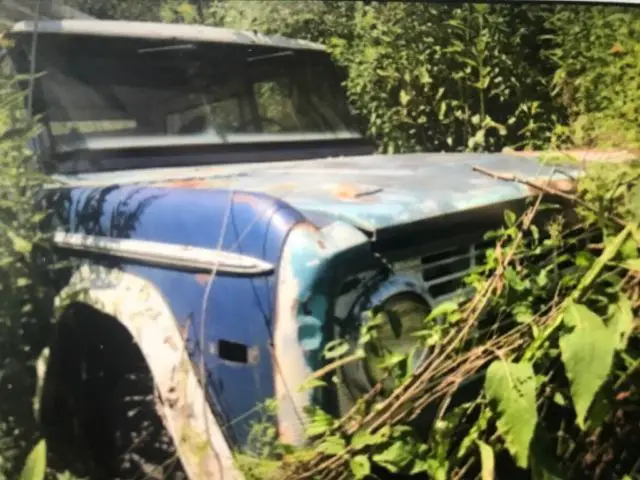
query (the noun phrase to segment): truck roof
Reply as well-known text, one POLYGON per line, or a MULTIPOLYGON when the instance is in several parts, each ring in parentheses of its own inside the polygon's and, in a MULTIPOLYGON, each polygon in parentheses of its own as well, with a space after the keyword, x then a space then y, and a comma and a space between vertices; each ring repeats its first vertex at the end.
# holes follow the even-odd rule
MULTIPOLYGON (((281 48, 305 50, 326 50, 323 45, 308 41, 277 36, 268 36, 256 32, 209 26, 151 22, 145 22, 109 20, 65 19, 63 20, 42 20, 37 23, 37 32, 47 34, 74 35, 139 39, 218 43, 232 43, 236 44, 272 46, 281 48)), ((13 25, 12 34, 30 34, 34 32, 36 23, 32 21, 23 21, 13 25)))

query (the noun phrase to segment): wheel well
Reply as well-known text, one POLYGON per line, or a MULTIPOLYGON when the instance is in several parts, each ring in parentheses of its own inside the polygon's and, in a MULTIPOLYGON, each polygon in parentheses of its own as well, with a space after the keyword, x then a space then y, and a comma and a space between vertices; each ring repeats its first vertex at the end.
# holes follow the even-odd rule
POLYGON ((52 466, 81 476, 89 474, 93 478, 129 478, 143 473, 152 479, 151 471, 156 471, 160 478, 181 478, 182 466, 177 458, 175 446, 156 409, 155 386, 149 366, 135 340, 125 325, 116 318, 84 303, 75 303, 68 306, 59 318, 50 347, 50 355, 41 398, 40 419, 45 437, 48 441, 52 466))

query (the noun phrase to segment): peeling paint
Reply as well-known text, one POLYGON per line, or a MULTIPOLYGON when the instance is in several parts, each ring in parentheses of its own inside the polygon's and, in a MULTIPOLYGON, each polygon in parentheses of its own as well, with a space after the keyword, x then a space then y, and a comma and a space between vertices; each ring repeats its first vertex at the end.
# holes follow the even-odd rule
POLYGON ((325 344, 325 328, 330 316, 336 285, 332 270, 340 255, 369 244, 367 237, 356 229, 339 221, 321 230, 308 223, 300 223, 293 228, 286 241, 280 263, 276 296, 274 337, 275 375, 275 389, 278 406, 278 427, 281 441, 297 445, 305 442, 305 408, 313 403, 313 391, 298 391, 300 387, 313 371, 321 367, 322 363, 321 355, 325 344))
POLYGON ((152 284, 134 275, 114 269, 85 265, 76 272, 68 285, 56 298, 56 307, 59 313, 71 302, 82 302, 114 317, 126 327, 139 346, 153 374, 159 398, 157 406, 160 415, 173 439, 185 469, 192 480, 208 479, 242 479, 241 475, 234 465, 232 454, 221 427, 212 413, 186 349, 182 334, 174 317, 165 300, 152 284))
MULTIPOLYGON (((472 208, 481 207, 497 202, 506 202, 531 196, 532 192, 524 185, 490 178, 473 170, 474 165, 493 172, 509 172, 527 180, 546 179, 554 172, 554 167, 542 165, 537 159, 511 153, 493 154, 440 154, 423 153, 398 155, 377 155, 284 162, 258 163, 238 165, 219 165, 211 169, 191 167, 167 169, 161 172, 149 170, 117 175, 101 173, 82 176, 82 181, 103 182, 161 183, 198 180, 193 184, 200 188, 218 188, 223 180, 226 187, 238 190, 236 201, 257 202, 250 192, 260 192, 278 197, 302 212, 318 212, 349 223, 373 230, 379 230, 472 208)), ((562 169, 568 172, 579 172, 575 164, 562 169)), ((71 176, 61 179, 72 184, 79 180, 71 176)))

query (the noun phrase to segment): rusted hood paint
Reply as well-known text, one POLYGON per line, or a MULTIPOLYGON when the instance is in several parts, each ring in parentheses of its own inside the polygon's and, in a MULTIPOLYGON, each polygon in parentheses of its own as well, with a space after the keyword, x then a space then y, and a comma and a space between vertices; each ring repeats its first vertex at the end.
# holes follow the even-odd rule
POLYGON ((217 189, 264 193, 283 200, 303 213, 325 215, 348 222, 363 229, 374 231, 492 204, 520 199, 532 194, 531 188, 517 182, 507 182, 493 178, 473 170, 474 165, 491 172, 515 174, 521 179, 544 181, 553 176, 554 180, 564 181, 578 173, 575 169, 561 168, 543 165, 535 158, 528 158, 512 154, 449 154, 432 154, 380 155, 252 164, 137 170, 62 177, 63 181, 73 184, 89 184, 93 186, 115 184, 146 184, 158 187, 194 189, 217 189))

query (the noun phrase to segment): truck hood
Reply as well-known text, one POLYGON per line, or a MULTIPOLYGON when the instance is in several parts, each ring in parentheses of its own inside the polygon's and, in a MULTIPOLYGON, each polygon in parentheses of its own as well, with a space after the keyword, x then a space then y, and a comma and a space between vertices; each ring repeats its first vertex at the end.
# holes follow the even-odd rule
POLYGON ((374 232, 405 224, 493 204, 517 200, 532 195, 533 190, 522 183, 500 180, 474 170, 474 167, 498 174, 516 175, 519 179, 544 181, 551 178, 560 185, 566 185, 581 172, 575 168, 561 168, 543 165, 537 158, 529 158, 513 154, 468 154, 445 153, 431 154, 376 155, 295 161, 198 167, 159 168, 61 176, 56 178, 68 185, 96 186, 142 184, 172 188, 228 189, 246 192, 262 192, 281 199, 310 217, 327 216, 346 221, 361 229, 374 232))

